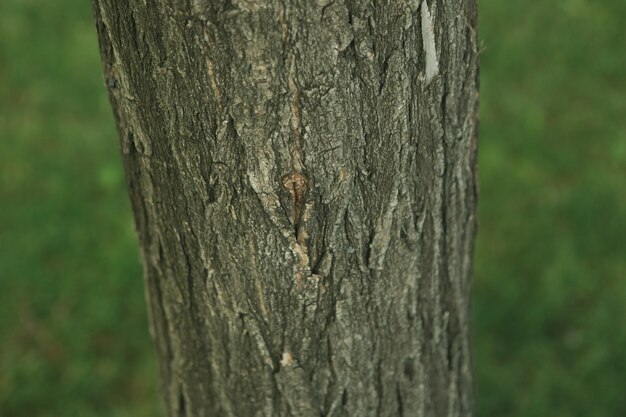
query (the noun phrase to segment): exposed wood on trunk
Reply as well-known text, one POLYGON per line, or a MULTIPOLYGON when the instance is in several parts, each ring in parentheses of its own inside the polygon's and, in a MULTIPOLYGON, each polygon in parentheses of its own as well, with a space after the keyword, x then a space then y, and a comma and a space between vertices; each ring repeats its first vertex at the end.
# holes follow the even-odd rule
POLYGON ((120 135, 127 180, 142 252, 153 334, 157 349, 168 416, 296 417, 345 416, 470 416, 472 406, 468 308, 473 240, 475 234, 477 93, 476 3, 472 0, 393 0, 186 0, 147 1, 93 0, 106 80, 120 135))

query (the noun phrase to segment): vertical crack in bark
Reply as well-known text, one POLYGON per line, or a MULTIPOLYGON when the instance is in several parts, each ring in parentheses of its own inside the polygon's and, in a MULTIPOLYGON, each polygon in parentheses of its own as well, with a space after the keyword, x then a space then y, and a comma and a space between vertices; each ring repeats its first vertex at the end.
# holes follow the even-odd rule
POLYGON ((384 390, 385 388, 383 383, 382 368, 382 360, 379 360, 376 365, 375 372, 375 376, 376 382, 375 389, 377 398, 376 399, 377 404, 376 407, 376 417, 382 417, 382 413, 384 397, 384 390))
POLYGON ((259 309, 263 318, 265 322, 268 322, 270 314, 265 295, 264 291, 264 287, 261 275, 258 270, 258 265, 256 255, 256 251, 252 240, 248 240, 248 259, 250 260, 252 273, 254 276, 255 287, 258 299, 258 303, 259 309))
MULTIPOLYGON (((212 61, 209 57, 207 60, 207 72, 210 80, 211 88, 214 94, 216 106, 216 120, 222 113, 222 95, 219 89, 217 79, 215 73, 214 66, 212 61)), ((209 40, 207 36, 207 42, 209 40)), ((220 123, 216 123, 217 126, 220 123)))
POLYGON ((397 413, 398 417, 404 417, 404 407, 401 389, 399 384, 396 384, 395 391, 396 389, 396 399, 398 407, 397 413))
POLYGON ((178 396, 177 413, 178 417, 187 417, 186 405, 186 401, 184 393, 181 386, 178 396))
POLYGON ((302 133, 302 121, 300 95, 298 87, 296 84, 296 61, 295 52, 291 52, 290 57, 288 73, 288 84, 290 96, 290 106, 291 116, 290 120, 291 126, 291 131, 293 136, 294 142, 292 150, 292 160, 293 168, 295 173, 302 173, 304 170, 304 151, 302 133))

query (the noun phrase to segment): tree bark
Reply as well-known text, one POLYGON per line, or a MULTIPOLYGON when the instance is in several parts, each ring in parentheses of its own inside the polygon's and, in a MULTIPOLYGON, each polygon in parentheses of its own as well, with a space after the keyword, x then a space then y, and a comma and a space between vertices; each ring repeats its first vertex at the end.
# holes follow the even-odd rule
POLYGON ((337 416, 470 416, 472 407, 472 382, 469 336, 469 293, 476 204, 476 150, 478 85, 475 0, 228 0, 176 0, 154 1, 93 0, 106 81, 121 140, 122 154, 141 249, 153 336, 157 347, 162 389, 168 416, 302 417, 337 416))

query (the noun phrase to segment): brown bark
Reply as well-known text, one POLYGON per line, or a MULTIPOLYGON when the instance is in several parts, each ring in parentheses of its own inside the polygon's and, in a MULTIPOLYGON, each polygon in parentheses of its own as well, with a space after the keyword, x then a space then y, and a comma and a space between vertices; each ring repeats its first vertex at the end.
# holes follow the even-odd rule
POLYGON ((125 169, 142 253, 153 334, 157 348, 162 388, 169 416, 316 416, 470 416, 472 405, 468 310, 472 247, 475 232, 477 99, 476 1, 472 0, 393 0, 175 0, 153 1, 93 0, 106 80, 120 135, 125 169))

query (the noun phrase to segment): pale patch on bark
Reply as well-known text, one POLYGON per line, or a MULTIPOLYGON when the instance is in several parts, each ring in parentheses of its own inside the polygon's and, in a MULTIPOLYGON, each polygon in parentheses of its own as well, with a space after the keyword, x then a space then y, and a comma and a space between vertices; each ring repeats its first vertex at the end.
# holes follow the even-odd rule
POLYGON ((294 364, 294 360, 293 356, 291 352, 286 351, 282 353, 282 357, 280 362, 281 366, 285 367, 289 367, 293 365, 294 364))
POLYGON ((439 73, 439 65, 434 34, 434 25, 433 18, 429 10, 428 5, 426 0, 423 0, 421 7, 421 22, 423 45, 425 56, 425 82, 428 86, 439 73))

